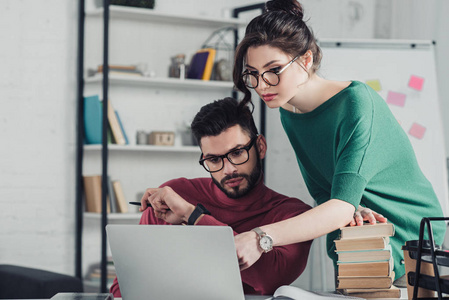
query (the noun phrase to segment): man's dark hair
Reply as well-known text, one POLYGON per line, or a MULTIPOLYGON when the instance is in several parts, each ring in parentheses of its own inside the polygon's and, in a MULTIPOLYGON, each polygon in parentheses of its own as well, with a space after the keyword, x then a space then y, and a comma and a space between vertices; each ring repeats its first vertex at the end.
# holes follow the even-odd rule
POLYGON ((257 136, 258 134, 251 111, 247 105, 241 105, 236 99, 229 97, 219 100, 217 100, 202 107, 195 117, 191 125, 192 132, 198 143, 200 145, 201 138, 205 136, 216 136, 218 135, 227 129, 236 125, 240 125, 243 130, 248 133, 251 139, 257 136))

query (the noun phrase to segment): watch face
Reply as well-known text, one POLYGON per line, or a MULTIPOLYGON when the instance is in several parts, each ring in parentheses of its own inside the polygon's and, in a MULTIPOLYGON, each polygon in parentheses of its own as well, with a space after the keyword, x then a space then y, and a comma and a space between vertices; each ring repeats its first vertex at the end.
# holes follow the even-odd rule
POLYGON ((268 251, 272 249, 273 242, 270 236, 264 235, 260 240, 260 246, 264 251, 268 251))

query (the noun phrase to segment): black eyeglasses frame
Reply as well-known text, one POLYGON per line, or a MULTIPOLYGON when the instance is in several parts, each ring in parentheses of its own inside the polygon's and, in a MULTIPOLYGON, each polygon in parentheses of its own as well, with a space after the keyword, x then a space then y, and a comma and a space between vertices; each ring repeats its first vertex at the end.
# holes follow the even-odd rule
POLYGON ((211 157, 203 158, 204 153, 201 153, 199 161, 199 163, 207 172, 212 173, 218 172, 223 169, 224 165, 224 158, 228 159, 229 162, 234 165, 241 165, 247 163, 250 157, 249 152, 249 151, 253 146, 257 140, 258 136, 256 136, 250 140, 249 144, 243 147, 237 148, 230 151, 222 155, 213 156, 211 157), (236 163, 232 162, 232 160, 228 158, 228 155, 237 150, 246 150, 248 154, 248 156, 247 160, 241 163, 236 163), (204 160, 205 161, 211 158, 221 158, 222 162, 222 166, 220 169, 213 171, 208 170, 204 164, 204 160))
POLYGON ((294 58, 288 63, 280 70, 276 72, 269 70, 266 71, 259 75, 259 73, 257 76, 248 71, 246 71, 241 75, 241 79, 244 83, 246 87, 253 89, 257 88, 259 84, 259 77, 263 78, 262 79, 267 85, 272 86, 276 86, 280 83, 280 79, 279 75, 283 72, 299 58, 300 57, 299 55, 294 58), (254 87, 252 86, 248 86, 243 79, 243 77, 248 75, 252 76, 256 79, 257 83, 254 87), (277 75, 278 80, 276 84, 272 84, 265 79, 264 76, 267 73, 272 73, 276 75, 277 75))

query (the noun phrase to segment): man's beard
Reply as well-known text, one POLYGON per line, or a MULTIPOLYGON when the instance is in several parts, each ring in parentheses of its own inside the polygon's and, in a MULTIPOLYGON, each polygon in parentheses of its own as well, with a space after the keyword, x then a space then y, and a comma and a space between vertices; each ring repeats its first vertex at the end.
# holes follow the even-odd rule
POLYGON ((222 192, 226 194, 227 197, 234 199, 241 197, 249 193, 258 183, 261 176, 262 171, 262 167, 261 160, 259 157, 259 153, 257 151, 257 158, 256 165, 251 173, 252 174, 241 174, 237 173, 230 175, 225 176, 219 183, 215 178, 211 176, 212 179, 215 184, 222 192), (234 178, 246 178, 248 185, 244 188, 240 188, 240 186, 233 187, 231 192, 224 188, 225 182, 234 178))

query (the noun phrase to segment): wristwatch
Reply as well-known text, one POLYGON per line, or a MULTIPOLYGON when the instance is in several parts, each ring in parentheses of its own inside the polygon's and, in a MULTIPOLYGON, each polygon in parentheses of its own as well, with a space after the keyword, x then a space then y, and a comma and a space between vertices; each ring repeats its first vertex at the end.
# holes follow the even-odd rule
POLYGON ((211 215, 211 213, 201 204, 197 204, 197 205, 192 213, 188 219, 188 225, 194 225, 197 219, 203 214, 211 215))
POLYGON ((253 229, 251 229, 255 232, 256 232, 259 238, 259 245, 262 250, 266 253, 272 250, 273 248, 273 241, 272 237, 268 235, 264 232, 258 227, 257 227, 253 229))

